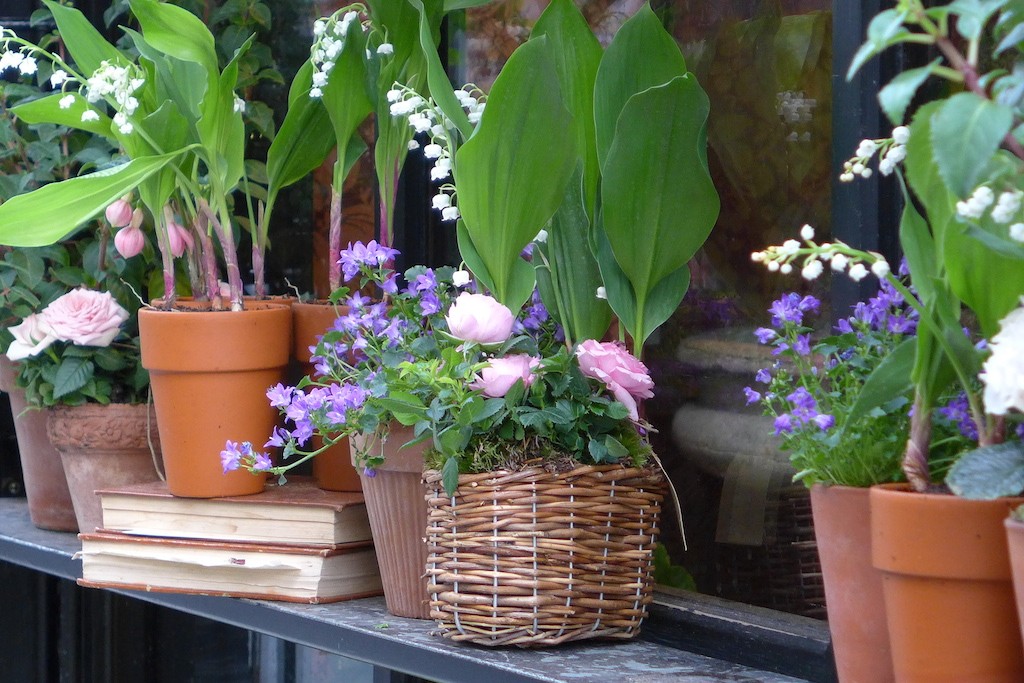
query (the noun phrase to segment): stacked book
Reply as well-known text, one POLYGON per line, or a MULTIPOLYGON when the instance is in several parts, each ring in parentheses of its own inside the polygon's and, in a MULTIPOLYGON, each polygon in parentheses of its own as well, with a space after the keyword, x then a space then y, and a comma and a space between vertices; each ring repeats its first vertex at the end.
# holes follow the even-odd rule
POLYGON ((202 594, 317 603, 380 595, 382 590, 362 494, 323 491, 311 479, 296 477, 283 486, 268 486, 262 494, 211 499, 173 497, 162 482, 97 491, 102 505, 103 529, 81 535, 83 574, 79 582, 83 586, 202 594))

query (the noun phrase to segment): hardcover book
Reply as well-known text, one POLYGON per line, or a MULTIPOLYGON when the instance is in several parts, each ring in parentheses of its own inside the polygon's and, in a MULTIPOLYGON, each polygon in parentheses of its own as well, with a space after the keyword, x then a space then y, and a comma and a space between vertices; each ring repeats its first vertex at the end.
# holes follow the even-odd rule
POLYGON ((83 573, 78 583, 83 586, 211 595, 315 603, 329 602, 380 595, 383 589, 372 544, 364 541, 329 548, 144 537, 112 532, 99 531, 95 533, 81 534, 83 573))
POLYGON ((206 499, 176 497, 170 494, 165 483, 156 482, 97 491, 101 502, 104 530, 120 532, 131 535, 329 547, 334 545, 370 540, 371 534, 362 493, 347 493, 321 490, 310 477, 292 477, 284 486, 270 485, 260 494, 206 499))

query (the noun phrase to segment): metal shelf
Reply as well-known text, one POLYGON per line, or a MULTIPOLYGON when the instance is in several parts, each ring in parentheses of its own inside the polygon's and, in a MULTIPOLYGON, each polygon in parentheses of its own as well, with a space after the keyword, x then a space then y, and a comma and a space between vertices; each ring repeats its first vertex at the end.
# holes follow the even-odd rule
MULTIPOLYGON (((479 680, 569 682, 680 680, 753 681, 768 683, 799 683, 808 680, 769 672, 689 652, 663 643, 672 637, 670 629, 654 627, 652 631, 659 643, 643 640, 618 643, 608 641, 566 645, 550 650, 492 649, 454 643, 430 634, 432 623, 395 617, 387 613, 382 597, 322 605, 299 605, 290 603, 137 591, 114 591, 124 595, 373 664, 384 668, 438 681, 460 681, 479 680)), ((81 562, 73 556, 81 547, 75 534, 44 531, 31 525, 24 499, 0 499, 0 559, 74 582, 81 574, 81 562)), ((814 648, 827 647, 827 637, 822 645, 819 631, 798 619, 790 636, 814 648)), ((659 612, 674 612, 683 625, 680 640, 685 641, 686 619, 701 611, 701 604, 691 609, 679 604, 660 607, 659 612)))

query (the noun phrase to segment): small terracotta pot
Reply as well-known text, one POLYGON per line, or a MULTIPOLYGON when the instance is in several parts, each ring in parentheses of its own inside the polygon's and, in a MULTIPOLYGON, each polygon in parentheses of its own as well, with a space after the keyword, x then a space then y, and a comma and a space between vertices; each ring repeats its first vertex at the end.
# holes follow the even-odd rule
POLYGON ((27 409, 24 391, 16 386, 17 367, 4 355, 0 355, 0 390, 8 392, 12 411, 30 518, 33 524, 39 528, 56 531, 78 531, 78 525, 60 454, 51 444, 46 431, 47 416, 45 410, 27 409))
POLYGON ((870 489, 873 564, 883 572, 883 585, 896 680, 902 683, 1019 683, 1024 680, 1024 652, 1014 598, 1004 522, 1011 509, 1024 502, 1023 498, 1006 498, 989 501, 968 500, 952 495, 915 493, 905 485, 880 485, 870 489))
MULTIPOLYGON (((316 345, 320 336, 330 329, 339 315, 347 314, 348 307, 336 307, 324 301, 306 303, 296 302, 292 304, 293 318, 293 357, 301 364, 301 371, 304 376, 313 376, 314 368, 311 362, 310 348, 316 345)), ((313 460, 313 474, 321 488, 334 491, 358 492, 362 489, 359 475, 352 463, 348 440, 344 439, 318 455, 313 460)), ((313 449, 321 447, 323 443, 321 437, 313 437, 312 442, 313 449)))
MULTIPOLYGON (((397 616, 429 620, 430 612, 425 571, 428 552, 425 540, 428 510, 422 481, 424 444, 404 449, 400 447, 413 438, 412 428, 394 425, 383 447, 386 462, 375 470, 374 476, 360 475, 388 611, 397 616)), ((355 435, 352 439, 354 449, 375 451, 383 446, 371 435, 355 435)))
POLYGON ((145 404, 87 404, 73 407, 55 407, 47 410, 47 429, 50 441, 60 453, 71 494, 80 532, 89 533, 102 526, 102 509, 97 490, 155 481, 159 479, 156 463, 161 455, 155 411, 145 404))
POLYGON ((840 683, 892 683, 894 678, 887 626, 881 574, 872 564, 869 488, 814 485, 810 491, 816 542, 822 569, 829 625, 840 683))
POLYGON ((270 406, 265 390, 283 380, 291 349, 291 307, 287 303, 247 302, 245 311, 159 310, 142 308, 139 312, 142 364, 149 371, 157 414, 168 486, 173 495, 187 497, 211 497, 254 494, 263 490, 265 478, 242 470, 224 473, 219 456, 227 441, 252 443, 255 448, 262 449, 278 420, 278 411, 270 406))

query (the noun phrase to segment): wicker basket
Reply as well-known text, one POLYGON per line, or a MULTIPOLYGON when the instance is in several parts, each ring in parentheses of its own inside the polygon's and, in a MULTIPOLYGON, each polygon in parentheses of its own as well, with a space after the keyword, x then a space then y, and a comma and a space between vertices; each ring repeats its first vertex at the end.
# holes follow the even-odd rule
POLYGON ((428 488, 427 565, 431 613, 444 637, 486 645, 544 646, 597 637, 629 639, 637 635, 651 598, 654 549, 665 479, 654 470, 606 466, 586 466, 563 472, 550 472, 536 466, 516 472, 495 472, 460 476, 457 490, 450 498, 444 492, 439 471, 426 471, 423 476, 428 488))

